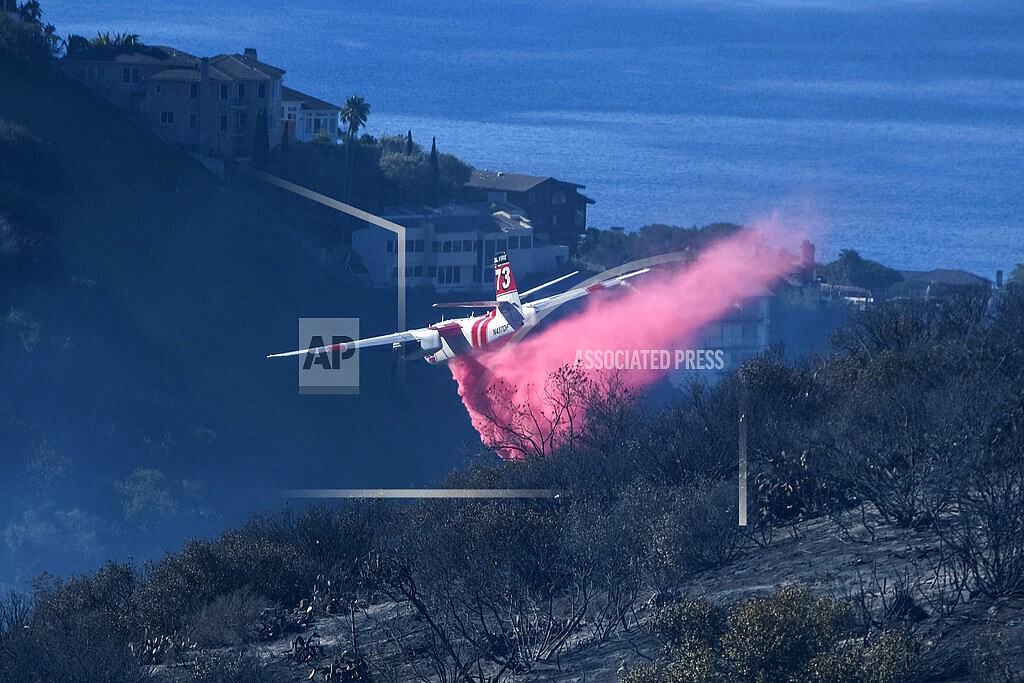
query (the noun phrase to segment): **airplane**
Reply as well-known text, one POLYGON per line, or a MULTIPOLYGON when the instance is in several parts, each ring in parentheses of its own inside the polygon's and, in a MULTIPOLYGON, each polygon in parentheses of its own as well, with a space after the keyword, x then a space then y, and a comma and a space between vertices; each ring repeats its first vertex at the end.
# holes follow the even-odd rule
POLYGON ((650 268, 644 268, 531 302, 523 302, 524 298, 575 275, 578 271, 557 278, 520 294, 517 289, 507 254, 499 251, 494 257, 496 300, 433 304, 433 308, 490 309, 485 315, 444 320, 425 327, 337 344, 268 355, 267 358, 274 358, 326 353, 378 346, 391 345, 397 357, 403 360, 423 359, 429 364, 442 364, 456 356, 468 356, 487 348, 518 333, 524 333, 537 324, 539 313, 602 290, 626 284, 626 280, 647 272, 650 268))

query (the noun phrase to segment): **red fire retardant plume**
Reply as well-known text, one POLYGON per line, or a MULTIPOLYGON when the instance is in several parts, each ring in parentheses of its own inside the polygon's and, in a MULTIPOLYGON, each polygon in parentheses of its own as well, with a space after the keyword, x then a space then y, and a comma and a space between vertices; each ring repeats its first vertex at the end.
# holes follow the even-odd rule
MULTIPOLYGON (((667 349, 673 354, 668 369, 633 369, 622 371, 619 378, 631 390, 646 387, 675 368, 675 350, 689 348, 698 331, 748 298, 763 294, 781 277, 795 268, 791 256, 769 244, 781 234, 776 220, 760 222, 703 250, 697 259, 674 270, 649 272, 630 280, 634 287, 619 287, 587 297, 582 311, 538 328, 518 343, 479 353, 468 360, 457 357, 448 362, 463 401, 484 444, 494 446, 503 442, 495 426, 512 407, 520 414, 524 407, 539 415, 551 409, 543 397, 545 384, 553 372, 576 362, 579 351, 638 351, 667 349), (504 386, 504 394, 497 398, 493 387, 504 386)), ((517 457, 514 451, 498 448, 503 457, 517 457)), ((543 419, 531 429, 544 430, 543 419)))

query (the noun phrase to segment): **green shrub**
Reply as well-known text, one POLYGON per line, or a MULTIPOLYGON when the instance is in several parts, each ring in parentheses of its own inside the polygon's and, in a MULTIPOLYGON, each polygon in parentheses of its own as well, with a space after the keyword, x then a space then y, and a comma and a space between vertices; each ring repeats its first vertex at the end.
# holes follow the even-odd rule
POLYGON ((711 681, 748 681, 756 683, 912 683, 920 677, 920 655, 918 642, 906 633, 886 630, 866 643, 852 637, 852 609, 849 604, 824 597, 813 597, 807 587, 795 585, 782 588, 771 595, 750 599, 728 610, 701 599, 687 599, 661 608, 652 615, 649 626, 666 643, 666 655, 662 660, 630 670, 622 679, 631 683, 695 683, 711 681))

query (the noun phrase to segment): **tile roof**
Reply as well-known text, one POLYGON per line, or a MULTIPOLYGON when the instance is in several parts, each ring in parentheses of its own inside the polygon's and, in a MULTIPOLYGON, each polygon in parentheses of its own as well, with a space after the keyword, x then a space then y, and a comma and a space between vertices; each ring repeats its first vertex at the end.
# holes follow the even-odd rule
POLYGON ((559 180, 549 176, 544 177, 521 174, 480 170, 474 170, 466 186, 478 188, 514 192, 525 192, 548 180, 561 184, 581 189, 586 186, 578 184, 559 180))
POLYGON ((991 286, 991 281, 985 278, 960 269, 935 269, 930 271, 900 271, 905 281, 921 283, 957 286, 991 286))
POLYGON ((247 80, 270 80, 284 76, 284 70, 262 62, 250 56, 235 54, 222 54, 210 58, 211 67, 215 67, 234 79, 247 80))
POLYGON ((289 101, 300 101, 302 109, 319 110, 341 110, 342 107, 319 99, 286 86, 282 86, 282 102, 289 101))
POLYGON ((192 55, 168 46, 139 45, 125 47, 96 45, 76 53, 74 57, 66 57, 62 60, 67 62, 84 61, 102 61, 128 65, 134 64, 141 65, 185 66, 198 64, 198 58, 192 55))
MULTIPOLYGON (((174 81, 201 81, 201 70, 197 67, 177 67, 164 70, 151 75, 146 80, 174 81)), ((211 65, 209 74, 210 80, 217 81, 230 81, 235 80, 227 74, 211 65)))

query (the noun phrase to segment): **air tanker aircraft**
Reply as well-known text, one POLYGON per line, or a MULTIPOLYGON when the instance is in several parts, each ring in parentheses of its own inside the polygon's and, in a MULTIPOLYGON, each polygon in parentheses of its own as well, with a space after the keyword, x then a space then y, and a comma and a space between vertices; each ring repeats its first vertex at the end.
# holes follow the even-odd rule
POLYGON ((390 345, 403 360, 422 358, 431 364, 443 363, 456 356, 468 356, 520 331, 525 332, 537 324, 539 312, 551 309, 578 298, 606 289, 624 284, 626 280, 649 271, 649 267, 607 279, 587 287, 581 287, 525 304, 521 299, 572 276, 578 272, 571 273, 519 294, 506 253, 500 252, 494 256, 496 300, 433 304, 434 308, 492 309, 484 315, 450 319, 422 328, 320 347, 268 355, 268 358, 285 357, 390 345))

